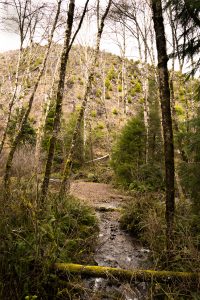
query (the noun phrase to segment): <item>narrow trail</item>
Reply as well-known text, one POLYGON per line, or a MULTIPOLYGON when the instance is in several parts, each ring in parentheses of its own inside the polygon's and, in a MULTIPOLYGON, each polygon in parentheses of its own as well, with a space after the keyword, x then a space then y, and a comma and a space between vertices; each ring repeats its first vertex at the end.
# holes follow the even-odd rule
MULTIPOLYGON (((74 181, 71 185, 71 194, 82 200, 94 208, 99 219, 99 225, 100 229, 98 243, 94 257, 94 259, 99 266, 103 266, 118 267, 126 269, 140 269, 145 268, 145 263, 147 256, 148 249, 143 248, 139 242, 121 229, 119 225, 120 209, 125 201, 127 201, 129 197, 115 189, 111 185, 107 184, 78 181, 74 181)), ((125 285, 118 287, 123 297, 118 299, 127 299, 131 300, 142 299, 147 299, 144 297, 146 286, 142 283, 138 283, 138 287, 134 286, 134 291, 129 285, 125 285)), ((97 278, 94 285, 95 290, 103 289, 104 290, 109 288, 104 279, 97 278)), ((104 299, 114 299, 112 298, 101 298, 104 299)), ((113 291, 112 287, 111 291, 113 291)))

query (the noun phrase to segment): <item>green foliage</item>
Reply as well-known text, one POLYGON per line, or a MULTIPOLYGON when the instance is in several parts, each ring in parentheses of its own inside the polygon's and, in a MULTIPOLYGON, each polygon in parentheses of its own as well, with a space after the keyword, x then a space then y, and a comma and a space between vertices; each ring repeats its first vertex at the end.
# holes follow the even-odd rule
POLYGON ((112 91, 112 86, 111 82, 109 78, 106 78, 105 81, 105 85, 108 91, 112 91))
POLYGON ((103 122, 98 122, 96 126, 92 129, 92 138, 93 142, 97 145, 97 144, 102 143, 102 141, 105 137, 105 133, 103 129, 104 129, 104 124, 101 123, 103 122))
POLYGON ((79 93, 78 92, 77 97, 80 101, 82 99, 82 95, 79 93))
POLYGON ((120 225, 122 229, 127 231, 131 233, 134 237, 140 238, 142 239, 145 229, 145 227, 143 227, 143 221, 146 216, 149 212, 151 210, 156 208, 156 209, 160 211, 160 210, 163 205, 159 200, 160 195, 158 194, 148 192, 150 193, 136 192, 136 190, 133 194, 133 199, 127 202, 124 207, 124 211, 120 219, 120 225))
POLYGON ((99 121, 97 125, 97 128, 102 129, 106 128, 105 127, 105 124, 101 121, 99 121))
POLYGON ((32 66, 33 70, 34 69, 38 67, 42 64, 43 60, 43 56, 39 57, 37 57, 34 62, 32 66))
POLYGON ((84 85, 84 80, 80 77, 78 78, 79 82, 80 85, 84 85))
POLYGON ((117 77, 116 72, 114 66, 112 66, 107 75, 108 80, 112 80, 116 78, 117 77))
MULTIPOLYGON (((97 221, 92 210, 78 200, 70 196, 60 199, 52 195, 46 201, 45 210, 41 213, 35 205, 35 193, 29 183, 25 191, 25 185, 22 187, 17 186, 16 192, 11 195, 8 201, 9 205, 3 205, 4 209, 1 213, 0 228, 1 241, 0 248, 1 258, 0 277, 1 283, 0 298, 5 300, 10 299, 16 300, 21 299, 56 299, 56 295, 59 290, 59 286, 56 275, 50 273, 50 267, 55 262, 77 262, 88 263, 90 260, 90 254, 93 249, 97 233, 97 221)), ((3 200, 1 196, 1 207, 3 200)))
POLYGON ((124 184, 128 185, 132 182, 135 171, 138 167, 138 165, 142 163, 142 156, 144 155, 145 139, 145 133, 144 124, 139 117, 130 119, 123 129, 112 152, 112 166, 119 180, 124 184))
MULTIPOLYGON (((78 115, 78 111, 76 112, 71 114, 66 123, 63 119, 62 125, 63 145, 65 153, 69 153, 68 152, 70 149, 72 139, 77 120, 78 115)), ((74 169, 79 168, 82 164, 84 159, 83 157, 84 151, 83 146, 84 148, 83 141, 83 123, 82 123, 79 129, 79 130, 76 142, 75 149, 73 155, 73 167, 74 169)))
MULTIPOLYGON (((150 255, 156 268, 164 269, 165 267, 167 253, 166 252, 165 215, 165 206, 164 195, 160 193, 142 193, 134 192, 132 200, 130 200, 125 204, 123 213, 120 222, 122 228, 128 231, 136 237, 140 238, 150 250, 150 255)), ((180 201, 176 200, 176 213, 174 225, 175 226, 174 230, 175 242, 173 246, 173 258, 171 258, 170 266, 172 270, 199 272, 199 268, 200 264, 198 250, 196 246, 200 235, 200 231, 194 233, 193 220, 194 216, 192 213, 191 203, 183 200, 180 201)))
MULTIPOLYGON (((44 134, 42 142, 42 145, 43 151, 47 152, 49 147, 49 143, 52 135, 53 129, 54 120, 55 110, 55 104, 52 102, 51 102, 49 110, 47 116, 44 129, 44 134)), ((62 163, 63 157, 62 141, 57 141, 55 149, 54 162, 54 167, 56 168, 62 163)))
POLYGON ((132 97, 134 97, 137 93, 141 93, 142 91, 142 86, 139 80, 137 79, 132 79, 131 82, 134 86, 131 88, 129 92, 132 97))
POLYGON ((97 115, 97 111, 96 110, 92 110, 90 114, 94 119, 97 115))
POLYGON ((99 87, 96 91, 96 95, 97 97, 101 97, 102 93, 102 91, 99 87))
MULTIPOLYGON (((61 165, 63 161, 64 157, 69 150, 71 145, 71 142, 76 123, 79 108, 78 107, 76 112, 71 114, 67 122, 64 120, 62 120, 61 125, 61 133, 57 138, 56 146, 55 150, 54 159, 54 167, 55 171, 60 168, 61 165)), ((47 151, 49 146, 49 142, 52 134, 54 118, 55 108, 53 104, 51 104, 49 112, 47 116, 42 144, 44 152, 45 151, 47 151)), ((75 168, 79 166, 83 163, 83 126, 81 126, 80 131, 77 138, 75 150, 73 156, 73 164, 74 168, 75 168)))
POLYGON ((122 92, 122 85, 118 85, 118 92, 122 92))
POLYGON ((110 93, 107 91, 106 90, 105 97, 107 99, 111 99, 110 93))
POLYGON ((132 97, 129 95, 127 98, 127 101, 130 105, 132 102, 132 97))
MULTIPOLYGON (((22 130, 22 138, 20 143, 23 144, 27 144, 34 145, 36 141, 36 134, 35 130, 33 126, 34 122, 33 118, 28 118, 28 119, 25 125, 22 130)), ((12 143, 16 133, 16 131, 19 125, 18 123, 20 123, 25 112, 25 111, 23 108, 21 111, 17 110, 15 114, 11 117, 10 123, 8 129, 8 135, 11 142, 12 143)))
POLYGON ((184 128, 180 134, 177 137, 181 143, 186 155, 190 160, 187 162, 181 162, 179 165, 179 174, 181 179, 181 183, 185 191, 189 197, 192 201, 193 205, 193 210, 196 216, 195 219, 200 221, 200 200, 199 202, 200 196, 200 167, 199 169, 200 160, 200 117, 198 117, 190 121, 188 125, 189 125, 189 132, 184 128))
POLYGON ((177 104, 176 106, 175 104, 175 109, 177 116, 181 116, 184 115, 184 110, 182 106, 177 104))
POLYGON ((118 111, 115 107, 112 111, 112 112, 114 115, 118 115, 119 112, 118 111))
POLYGON ((145 162, 145 129, 144 124, 140 117, 135 117, 130 119, 123 129, 120 135, 112 152, 112 157, 111 164, 117 177, 117 181, 124 186, 129 187, 130 190, 136 189, 142 191, 158 189, 162 188, 163 184, 163 180, 162 169, 159 164, 155 161, 150 161, 147 165, 145 162))

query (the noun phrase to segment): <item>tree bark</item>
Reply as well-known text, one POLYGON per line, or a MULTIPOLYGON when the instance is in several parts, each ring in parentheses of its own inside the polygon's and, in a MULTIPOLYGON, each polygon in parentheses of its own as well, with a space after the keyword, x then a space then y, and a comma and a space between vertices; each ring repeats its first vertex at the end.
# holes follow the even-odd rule
POLYGON ((9 185, 10 172, 11 170, 13 158, 16 150, 20 142, 23 135, 23 131, 24 127, 26 124, 31 110, 35 95, 36 92, 41 78, 45 69, 47 60, 52 42, 54 33, 57 23, 60 12, 60 8, 62 0, 59 0, 56 14, 49 39, 48 45, 46 51, 42 65, 37 78, 28 102, 28 107, 24 115, 23 116, 19 129, 15 137, 9 153, 8 158, 6 164, 4 179, 5 196, 8 193, 9 185))
POLYGON ((95 52, 94 54, 94 58, 88 78, 84 96, 80 110, 77 120, 71 143, 70 149, 66 158, 65 159, 64 167, 63 176, 59 192, 59 197, 61 197, 65 194, 68 181, 71 171, 73 163, 73 155, 78 135, 80 131, 82 121, 84 117, 85 110, 87 105, 88 98, 90 94, 91 89, 93 80, 94 79, 95 69, 98 58, 101 37, 103 32, 104 24, 106 18, 108 14, 112 1, 113 0, 109 0, 107 7, 101 19, 100 26, 99 26, 97 35, 95 52))
POLYGON ((161 0, 152 0, 151 4, 153 15, 154 28, 156 37, 156 41, 158 60, 158 64, 159 86, 161 103, 162 117, 162 122, 164 142, 165 166, 166 193, 166 214, 165 212, 167 229, 166 230, 166 247, 168 255, 168 262, 169 262, 173 246, 173 233, 174 215, 175 207, 174 184, 174 147, 173 138, 172 123, 170 103, 170 96, 169 77, 167 64, 168 60, 166 49, 166 43, 164 27, 162 12, 162 7, 161 0))
POLYGON ((64 88, 66 72, 66 68, 70 51, 76 36, 81 27, 87 8, 89 0, 86 1, 84 9, 78 26, 72 38, 71 37, 72 27, 74 18, 75 0, 70 0, 68 12, 67 25, 65 33, 65 38, 60 61, 59 77, 55 100, 56 105, 55 112, 53 127, 53 131, 52 135, 50 139, 47 160, 45 169, 45 173, 41 189, 41 204, 43 205, 45 199, 48 191, 49 182, 54 155, 57 136, 59 132, 60 128, 60 122, 62 110, 62 105, 64 92, 64 88))
POLYGON ((57 135, 59 131, 60 127, 60 121, 62 109, 62 103, 64 92, 64 88, 66 72, 66 66, 68 61, 70 40, 71 38, 72 27, 74 18, 75 2, 74 0, 70 0, 68 12, 67 25, 65 33, 65 39, 62 51, 60 62, 59 78, 56 95, 56 101, 55 99, 56 104, 54 120, 53 127, 53 131, 49 144, 48 154, 46 164, 44 177, 41 189, 41 202, 43 203, 45 198, 47 194, 52 165, 54 156, 55 146, 57 138, 57 135))

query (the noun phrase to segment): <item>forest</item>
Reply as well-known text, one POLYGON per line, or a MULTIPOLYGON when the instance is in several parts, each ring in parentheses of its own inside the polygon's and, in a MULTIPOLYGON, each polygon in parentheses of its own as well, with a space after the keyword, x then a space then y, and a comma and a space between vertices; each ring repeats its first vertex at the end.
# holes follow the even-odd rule
POLYGON ((106 300, 200 299, 200 94, 199 68, 200 64, 200 0, 56 0, 2 0, 0 4, 0 35, 17 37, 17 44, 7 50, 0 50, 0 246, 0 300, 64 299, 75 300, 106 300))

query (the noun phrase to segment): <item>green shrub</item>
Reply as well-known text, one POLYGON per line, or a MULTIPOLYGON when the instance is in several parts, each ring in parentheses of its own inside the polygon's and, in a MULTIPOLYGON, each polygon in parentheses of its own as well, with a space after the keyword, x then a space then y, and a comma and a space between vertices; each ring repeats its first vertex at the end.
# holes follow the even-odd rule
POLYGON ((132 80, 132 82, 134 85, 135 86, 131 88, 129 92, 132 97, 134 97, 137 93, 141 93, 142 91, 142 87, 141 83, 137 80, 132 80))
POLYGON ((112 151, 111 164, 116 175, 118 183, 132 190, 135 189, 141 191, 154 190, 161 189, 164 184, 163 180, 162 167, 160 163, 155 160, 152 160, 147 163, 145 161, 145 129, 144 124, 142 119, 138 116, 133 118, 129 120, 122 130, 112 151))
MULTIPOLYGON (((71 114, 67 121, 63 120, 62 121, 61 126, 61 130, 62 134, 57 137, 57 139, 54 158, 54 172, 58 170, 59 170, 64 158, 65 154, 69 151, 73 134, 75 128, 77 117, 79 107, 76 112, 71 114)), ((53 105, 51 105, 46 121, 43 140, 42 143, 43 149, 45 152, 48 150, 50 138, 51 138, 53 126, 54 116, 55 110, 53 105)), ((73 157, 73 167, 76 168, 80 166, 83 162, 83 127, 81 126, 76 143, 75 152, 74 150, 73 157)))
POLYGON ((118 92, 122 92, 122 85, 118 85, 118 92))
POLYGON ((106 99, 111 99, 111 97, 108 91, 106 91, 105 96, 106 99))
POLYGON ((112 86, 111 82, 109 78, 106 78, 105 81, 105 85, 108 91, 112 91, 112 86))
POLYGON ((102 93, 102 91, 99 87, 96 91, 96 95, 97 97, 101 97, 102 93))
POLYGON ((116 73, 114 67, 115 66, 112 66, 107 75, 107 78, 110 80, 112 80, 116 78, 116 73))
MULTIPOLYGON (((21 144, 25 144, 34 145, 36 141, 36 132, 33 126, 34 122, 34 119, 29 117, 25 125, 22 130, 22 137, 20 142, 21 144)), ((8 129, 8 136, 11 142, 12 143, 16 133, 16 129, 23 116, 25 112, 25 109, 20 110, 22 111, 16 110, 16 112, 11 118, 10 123, 8 129)))
POLYGON ((10 299, 16 300, 25 298, 32 299, 37 296, 40 299, 56 299, 56 295, 59 290, 59 284, 55 275, 50 273, 50 267, 55 262, 60 262, 89 263, 91 251, 93 251, 97 233, 97 221, 93 211, 88 207, 77 199, 70 196, 60 199, 55 196, 49 196, 45 204, 45 208, 42 212, 37 210, 35 203, 35 199, 36 195, 31 186, 25 182, 24 186, 18 187, 8 200, 8 202, 5 206, 1 196, 1 207, 5 208, 1 211, 0 226, 1 237, 0 251, 1 255, 0 264, 0 277, 1 283, 0 298, 5 300, 10 299), (26 184, 28 188, 24 191, 26 184))
MULTIPOLYGON (((122 228, 130 232, 135 237, 140 238, 143 243, 150 249, 150 255, 154 265, 157 268, 164 269, 166 266, 167 257, 166 248, 166 236, 165 213, 165 207, 164 194, 160 193, 145 193, 133 192, 133 198, 126 203, 120 222, 122 228)), ((188 201, 176 200, 176 212, 174 226, 173 258, 171 258, 170 267, 172 270, 183 271, 199 272, 200 260, 198 252, 197 241, 200 235, 199 232, 194 232, 193 221, 194 216, 192 212, 191 203, 188 201)))
POLYGON ((115 107, 112 111, 112 112, 114 115, 118 115, 118 111, 115 107))
POLYGON ((100 129, 104 129, 105 128, 105 124, 101 121, 99 121, 97 125, 98 128, 100 129))
POLYGON ((130 105, 132 102, 132 97, 129 95, 127 98, 127 101, 130 105))
POLYGON ((90 113, 93 118, 94 118, 98 115, 97 114, 96 110, 92 110, 91 113, 90 113))
MULTIPOLYGON (((72 138, 76 124, 77 120, 78 112, 74 112, 76 113, 72 113, 66 123, 63 119, 62 126, 63 138, 63 142, 64 148, 67 154, 70 149, 72 138)), ((73 168, 79 168, 82 164, 84 160, 84 155, 83 132, 83 123, 82 123, 79 129, 79 132, 76 141, 75 149, 73 155, 73 168)))

